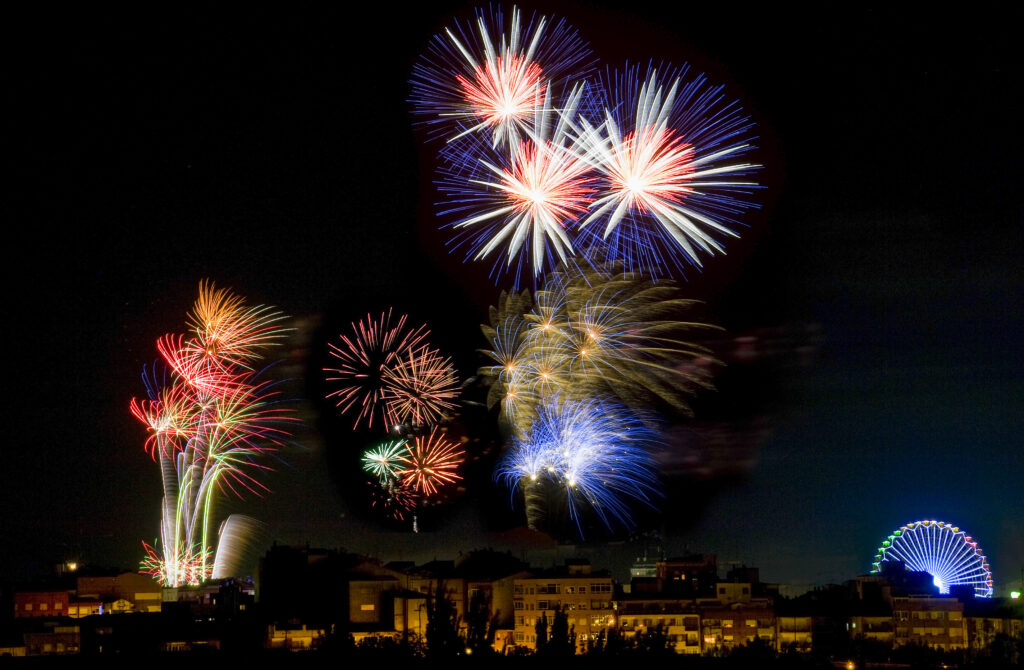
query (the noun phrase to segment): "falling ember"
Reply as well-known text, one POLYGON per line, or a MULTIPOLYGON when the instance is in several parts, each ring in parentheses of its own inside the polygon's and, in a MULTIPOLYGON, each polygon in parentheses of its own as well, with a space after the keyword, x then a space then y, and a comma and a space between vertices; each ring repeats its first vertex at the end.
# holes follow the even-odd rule
POLYGON ((412 423, 417 425, 430 424, 441 419, 455 407, 455 403, 460 391, 458 379, 450 360, 442 357, 439 352, 428 347, 423 347, 415 351, 410 351, 385 370, 383 396, 389 422, 396 424, 412 423))

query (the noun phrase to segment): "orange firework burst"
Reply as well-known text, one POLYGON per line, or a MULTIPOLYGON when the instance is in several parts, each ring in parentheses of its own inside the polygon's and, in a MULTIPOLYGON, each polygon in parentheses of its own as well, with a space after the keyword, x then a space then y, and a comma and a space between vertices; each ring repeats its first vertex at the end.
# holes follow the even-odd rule
POLYGON ((439 488, 457 481, 461 478, 455 471, 462 462, 465 452, 461 447, 448 440, 435 430, 427 436, 418 436, 409 447, 408 452, 401 457, 402 467, 395 473, 403 484, 426 496, 434 495, 439 488))

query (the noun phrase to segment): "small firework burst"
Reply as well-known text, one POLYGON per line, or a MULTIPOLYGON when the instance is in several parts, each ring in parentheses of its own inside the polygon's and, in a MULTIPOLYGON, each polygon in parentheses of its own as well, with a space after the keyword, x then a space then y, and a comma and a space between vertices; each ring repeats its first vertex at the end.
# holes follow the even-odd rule
POLYGON ((437 351, 427 346, 408 352, 384 371, 385 380, 383 397, 389 422, 395 425, 410 423, 417 425, 429 425, 443 418, 445 414, 453 409, 460 390, 458 379, 450 359, 444 357, 437 351))
POLYGON ((364 452, 362 459, 364 471, 374 475, 379 483, 383 486, 395 480, 402 463, 403 457, 408 451, 407 440, 385 441, 379 445, 364 452))
POLYGON ((407 514, 414 514, 419 504, 421 496, 412 486, 402 480, 393 479, 385 483, 370 483, 372 507, 386 516, 398 521, 404 521, 407 514))
POLYGON ((353 324, 351 334, 341 335, 339 344, 329 344, 329 351, 334 367, 325 368, 326 380, 337 387, 328 394, 328 398, 334 398, 338 407, 343 414, 355 413, 354 428, 364 423, 370 429, 376 424, 385 426, 387 410, 384 401, 387 371, 421 348, 429 333, 425 326, 412 327, 408 325, 408 318, 405 314, 393 320, 392 310, 388 309, 375 319, 370 316, 353 324))
POLYGON ((424 496, 433 496, 440 488, 460 480, 457 470, 463 461, 465 452, 460 446, 450 441, 435 429, 429 435, 417 436, 409 447, 407 453, 402 456, 402 465, 397 474, 401 482, 424 496))

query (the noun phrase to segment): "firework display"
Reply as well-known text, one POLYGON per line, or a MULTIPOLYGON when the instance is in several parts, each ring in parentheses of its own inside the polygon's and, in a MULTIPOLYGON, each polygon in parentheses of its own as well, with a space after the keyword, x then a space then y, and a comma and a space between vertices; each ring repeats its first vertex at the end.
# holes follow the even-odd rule
POLYGON ((572 148, 570 123, 585 92, 585 86, 578 84, 571 91, 560 109, 554 110, 550 88, 536 114, 532 129, 505 154, 465 141, 454 154, 461 153, 474 159, 464 165, 457 160, 449 161, 442 169, 439 187, 448 197, 441 215, 465 215, 451 226, 456 231, 455 248, 466 244, 474 261, 487 258, 504 246, 504 258, 498 255, 493 274, 513 271, 517 285, 524 272, 530 272, 535 279, 554 259, 564 264, 574 252, 568 229, 588 211, 596 192, 593 183, 596 179, 589 164, 572 148))
POLYGON ((533 15, 525 20, 516 7, 508 17, 499 9, 477 12, 476 21, 456 24, 430 41, 427 53, 414 68, 412 78, 412 97, 415 113, 436 132, 450 141, 475 133, 484 134, 491 146, 512 149, 531 131, 535 114, 553 85, 559 89, 570 78, 590 70, 590 52, 575 30, 562 21, 549 21, 546 17, 533 15))
POLYGON ((454 482, 459 479, 455 471, 461 462, 464 454, 462 448, 448 440, 436 430, 425 436, 417 436, 408 448, 407 452, 400 457, 401 463, 396 473, 398 478, 423 496, 429 496, 437 492, 440 487, 454 482))
POLYGON ((710 87, 703 76, 687 79, 687 68, 659 74, 652 66, 643 77, 638 67, 608 76, 609 97, 618 103, 606 109, 600 123, 581 117, 575 147, 600 176, 597 194, 587 215, 580 223, 580 229, 596 257, 622 262, 627 270, 643 271, 652 276, 665 276, 679 266, 678 254, 694 266, 701 266, 700 253, 724 253, 724 248, 715 237, 736 236, 737 215, 754 206, 746 199, 757 185, 747 177, 760 166, 742 160, 752 149, 750 134, 753 122, 722 94, 722 87, 710 87))
POLYGON ((388 516, 400 521, 410 512, 414 514, 418 506, 447 485, 457 482, 460 478, 457 471, 464 457, 464 451, 434 429, 427 435, 420 435, 408 440, 387 441, 365 451, 362 457, 363 470, 375 478, 370 484, 374 507, 378 507, 388 516))
POLYGON ((131 412, 148 427, 146 450, 160 466, 164 493, 158 550, 144 542, 147 554, 141 570, 169 586, 200 583, 212 575, 215 554, 216 498, 227 491, 239 496, 246 492, 259 493, 266 490, 255 475, 267 467, 259 462, 261 455, 276 448, 287 435, 284 428, 292 418, 269 383, 258 381, 256 365, 266 348, 279 343, 288 331, 280 326, 284 315, 265 307, 246 307, 240 297, 203 281, 189 324, 192 332, 187 336, 165 336, 156 343, 167 369, 164 375, 144 374, 149 398, 131 401, 131 412))
POLYGON ((490 382, 488 406, 500 405, 499 417, 514 443, 498 478, 524 494, 529 527, 538 529, 552 496, 565 501, 580 533, 584 529, 579 517, 588 509, 608 528, 631 526, 630 501, 649 502, 658 480, 648 466, 653 438, 649 408, 662 404, 687 414, 687 398, 698 387, 708 386, 715 361, 703 347, 687 341, 686 335, 711 326, 678 320, 678 314, 693 304, 681 298, 671 282, 656 283, 620 269, 570 266, 548 274, 544 286, 535 292, 503 293, 498 306, 491 309, 491 325, 482 328, 492 348, 484 352, 493 362, 478 372, 490 382), (622 452, 609 452, 590 434, 592 429, 604 439, 624 444, 622 452), (598 451, 575 447, 559 452, 557 444, 576 444, 577 437, 598 451), (627 439, 609 432, 616 422, 631 429, 627 439), (537 478, 543 470, 568 486, 550 487, 551 477, 537 478), (612 470, 604 471, 592 463, 599 462, 612 470), (587 474, 596 472, 602 486, 587 474), (555 463, 552 455, 561 453, 562 460, 555 463))
POLYGON ((885 563, 903 563, 908 570, 927 572, 933 577, 933 582, 941 594, 950 594, 950 587, 968 587, 973 589, 975 597, 990 598, 993 594, 993 579, 988 561, 976 540, 954 525, 942 521, 925 520, 909 523, 892 532, 876 551, 871 573, 880 573, 885 563))
POLYGON ((513 490, 522 489, 526 505, 528 525, 537 530, 544 514, 545 504, 543 495, 538 492, 545 482, 556 483, 567 504, 570 516, 582 534, 582 515, 584 511, 592 513, 609 529, 617 525, 629 528, 632 523, 630 501, 648 504, 660 495, 656 467, 649 448, 655 435, 636 414, 617 404, 595 397, 579 400, 565 400, 552 395, 541 404, 537 419, 523 438, 514 440, 496 475, 513 490))
POLYGON ((492 278, 511 273, 516 288, 526 279, 534 285, 545 270, 580 256, 593 263, 619 263, 625 270, 663 278, 688 266, 702 267, 702 256, 724 252, 723 238, 738 236, 742 214, 756 206, 749 197, 758 186, 750 177, 760 166, 745 159, 753 151, 753 123, 734 101, 700 75, 691 75, 687 66, 631 66, 622 71, 609 70, 589 81, 591 64, 584 46, 564 24, 548 33, 546 18, 532 18, 524 30, 520 11, 513 9, 509 33, 501 31, 501 13, 478 13, 475 27, 460 27, 435 37, 424 60, 414 70, 412 79, 414 111, 437 128, 445 128, 449 142, 441 152, 439 188, 444 197, 439 208, 453 234, 452 249, 467 248, 467 259, 486 260, 503 248, 505 257, 493 261, 492 278), (548 48, 568 39, 559 49, 548 48))
POLYGON ((329 353, 336 366, 324 370, 327 381, 337 387, 327 396, 334 399, 343 414, 355 414, 354 427, 392 426, 402 424, 424 425, 436 422, 452 409, 459 392, 458 379, 450 361, 426 343, 429 332, 425 326, 407 327, 407 315, 401 315, 392 326, 392 313, 390 309, 375 320, 370 316, 352 325, 352 334, 340 336, 338 344, 329 344, 329 353))
POLYGON ((665 281, 655 284, 636 275, 586 271, 575 268, 551 274, 531 302, 528 294, 506 294, 499 309, 492 309, 492 325, 482 327, 493 348, 485 352, 495 363, 480 370, 492 382, 488 404, 501 404, 503 417, 514 434, 522 437, 536 419, 538 406, 553 395, 567 400, 601 395, 614 397, 630 407, 642 408, 658 400, 685 412, 687 408, 686 398, 697 387, 708 384, 708 367, 694 362, 713 363, 706 350, 682 338, 690 331, 711 328, 705 324, 680 321, 673 317, 693 304, 679 297, 675 287, 665 281))

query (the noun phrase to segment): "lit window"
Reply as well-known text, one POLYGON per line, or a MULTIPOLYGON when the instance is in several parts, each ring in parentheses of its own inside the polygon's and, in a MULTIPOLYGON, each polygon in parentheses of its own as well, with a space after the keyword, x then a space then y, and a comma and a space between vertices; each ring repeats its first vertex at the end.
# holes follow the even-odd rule
POLYGON ((375 605, 373 604, 362 604, 360 608, 363 611, 374 611, 375 609, 375 605))

